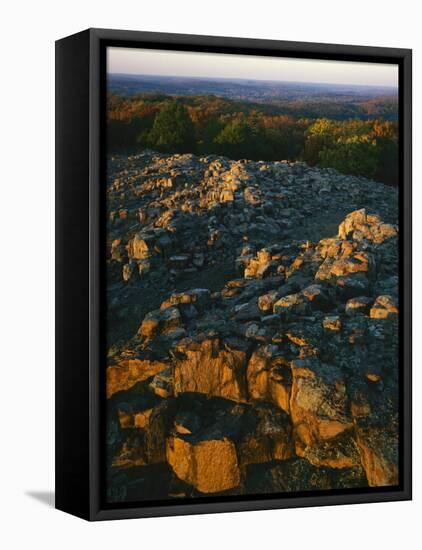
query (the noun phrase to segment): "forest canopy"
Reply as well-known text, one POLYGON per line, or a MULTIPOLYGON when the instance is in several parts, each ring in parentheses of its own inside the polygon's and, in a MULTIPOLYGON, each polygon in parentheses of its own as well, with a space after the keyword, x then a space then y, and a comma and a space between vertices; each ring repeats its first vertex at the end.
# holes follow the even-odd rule
POLYGON ((319 112, 331 116, 309 116, 318 112, 316 106, 301 102, 259 104, 211 96, 170 97, 163 94, 142 93, 128 97, 109 94, 107 100, 107 128, 108 150, 112 152, 132 152, 146 147, 169 153, 219 154, 235 159, 246 158, 253 160, 303 160, 312 166, 331 167, 344 173, 363 176, 392 185, 398 185, 398 125, 396 120, 391 120, 395 108, 391 101, 373 100, 361 106, 360 118, 350 116, 350 106, 345 106, 342 112, 342 105, 320 106, 319 112))

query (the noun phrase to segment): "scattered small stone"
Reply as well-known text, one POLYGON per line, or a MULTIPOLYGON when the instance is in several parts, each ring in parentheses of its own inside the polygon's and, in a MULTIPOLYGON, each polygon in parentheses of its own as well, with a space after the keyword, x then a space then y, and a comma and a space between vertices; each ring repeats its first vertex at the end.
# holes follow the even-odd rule
POLYGON ((323 320, 323 325, 324 329, 332 331, 340 331, 342 327, 342 325, 341 320, 339 316, 326 316, 323 320))

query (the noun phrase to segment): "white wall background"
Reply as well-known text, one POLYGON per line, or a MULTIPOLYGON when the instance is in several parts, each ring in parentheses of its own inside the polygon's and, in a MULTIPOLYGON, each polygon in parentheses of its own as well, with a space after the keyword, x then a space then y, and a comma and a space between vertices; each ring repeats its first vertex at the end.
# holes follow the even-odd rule
POLYGON ((171 0, 74 0, 67 2, 15 1, 2 4, 0 40, 0 141, 0 237, 1 241, 0 288, 0 389, 1 425, 0 438, 0 545, 8 550, 18 548, 69 549, 94 547, 101 549, 148 547, 177 549, 254 548, 371 549, 416 548, 421 540, 421 399, 420 349, 418 345, 422 293, 418 278, 421 270, 420 245, 422 227, 418 213, 422 204, 421 171, 418 154, 421 149, 421 34, 417 3, 412 0, 355 0, 351 2, 320 0, 283 1, 171 0), (46 504, 54 487, 54 293, 54 40, 88 27, 113 28, 401 47, 414 48, 414 119, 415 289, 414 426, 415 501, 411 502, 138 520, 90 524, 57 511, 46 504))

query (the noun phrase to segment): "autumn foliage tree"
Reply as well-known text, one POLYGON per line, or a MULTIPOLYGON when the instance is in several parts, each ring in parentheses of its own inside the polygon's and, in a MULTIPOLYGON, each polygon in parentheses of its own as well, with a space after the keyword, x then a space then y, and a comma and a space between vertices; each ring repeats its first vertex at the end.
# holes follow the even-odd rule
POLYGON ((280 105, 276 103, 258 104, 208 95, 188 96, 172 98, 161 93, 143 93, 126 97, 109 94, 107 112, 108 121, 107 132, 109 151, 133 152, 146 147, 169 153, 220 154, 234 159, 247 158, 254 160, 302 160, 311 165, 334 168, 346 174, 360 175, 393 185, 398 185, 398 125, 396 121, 381 118, 379 112, 393 119, 395 106, 394 102, 378 100, 359 105, 359 109, 363 109, 363 115, 358 113, 356 105, 345 107, 337 103, 333 112, 336 118, 310 118, 305 114, 310 112, 310 104, 303 101, 289 102, 280 105), (370 111, 378 114, 379 118, 366 118, 370 111), (299 116, 294 116, 284 111, 294 109, 299 116))
POLYGON ((397 125, 392 122, 350 120, 340 122, 327 119, 319 119, 307 129, 303 157, 305 161, 312 165, 316 164, 325 167, 332 167, 346 174, 352 174, 379 179, 388 183, 397 185, 398 172, 397 141, 397 125))

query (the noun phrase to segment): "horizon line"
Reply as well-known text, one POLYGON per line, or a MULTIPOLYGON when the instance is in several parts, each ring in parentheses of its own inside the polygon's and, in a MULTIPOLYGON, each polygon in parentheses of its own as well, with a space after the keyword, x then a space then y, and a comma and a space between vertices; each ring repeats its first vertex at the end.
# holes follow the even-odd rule
POLYGON ((320 85, 333 85, 345 87, 366 88, 387 88, 398 92, 398 85, 384 84, 355 84, 336 82, 326 82, 328 81, 320 82, 305 81, 289 80, 278 80, 254 78, 230 77, 221 77, 185 75, 176 75, 144 73, 132 73, 108 72, 106 76, 136 76, 140 77, 144 76, 162 78, 174 78, 204 80, 215 80, 238 81, 269 82, 284 84, 282 83, 320 85))

